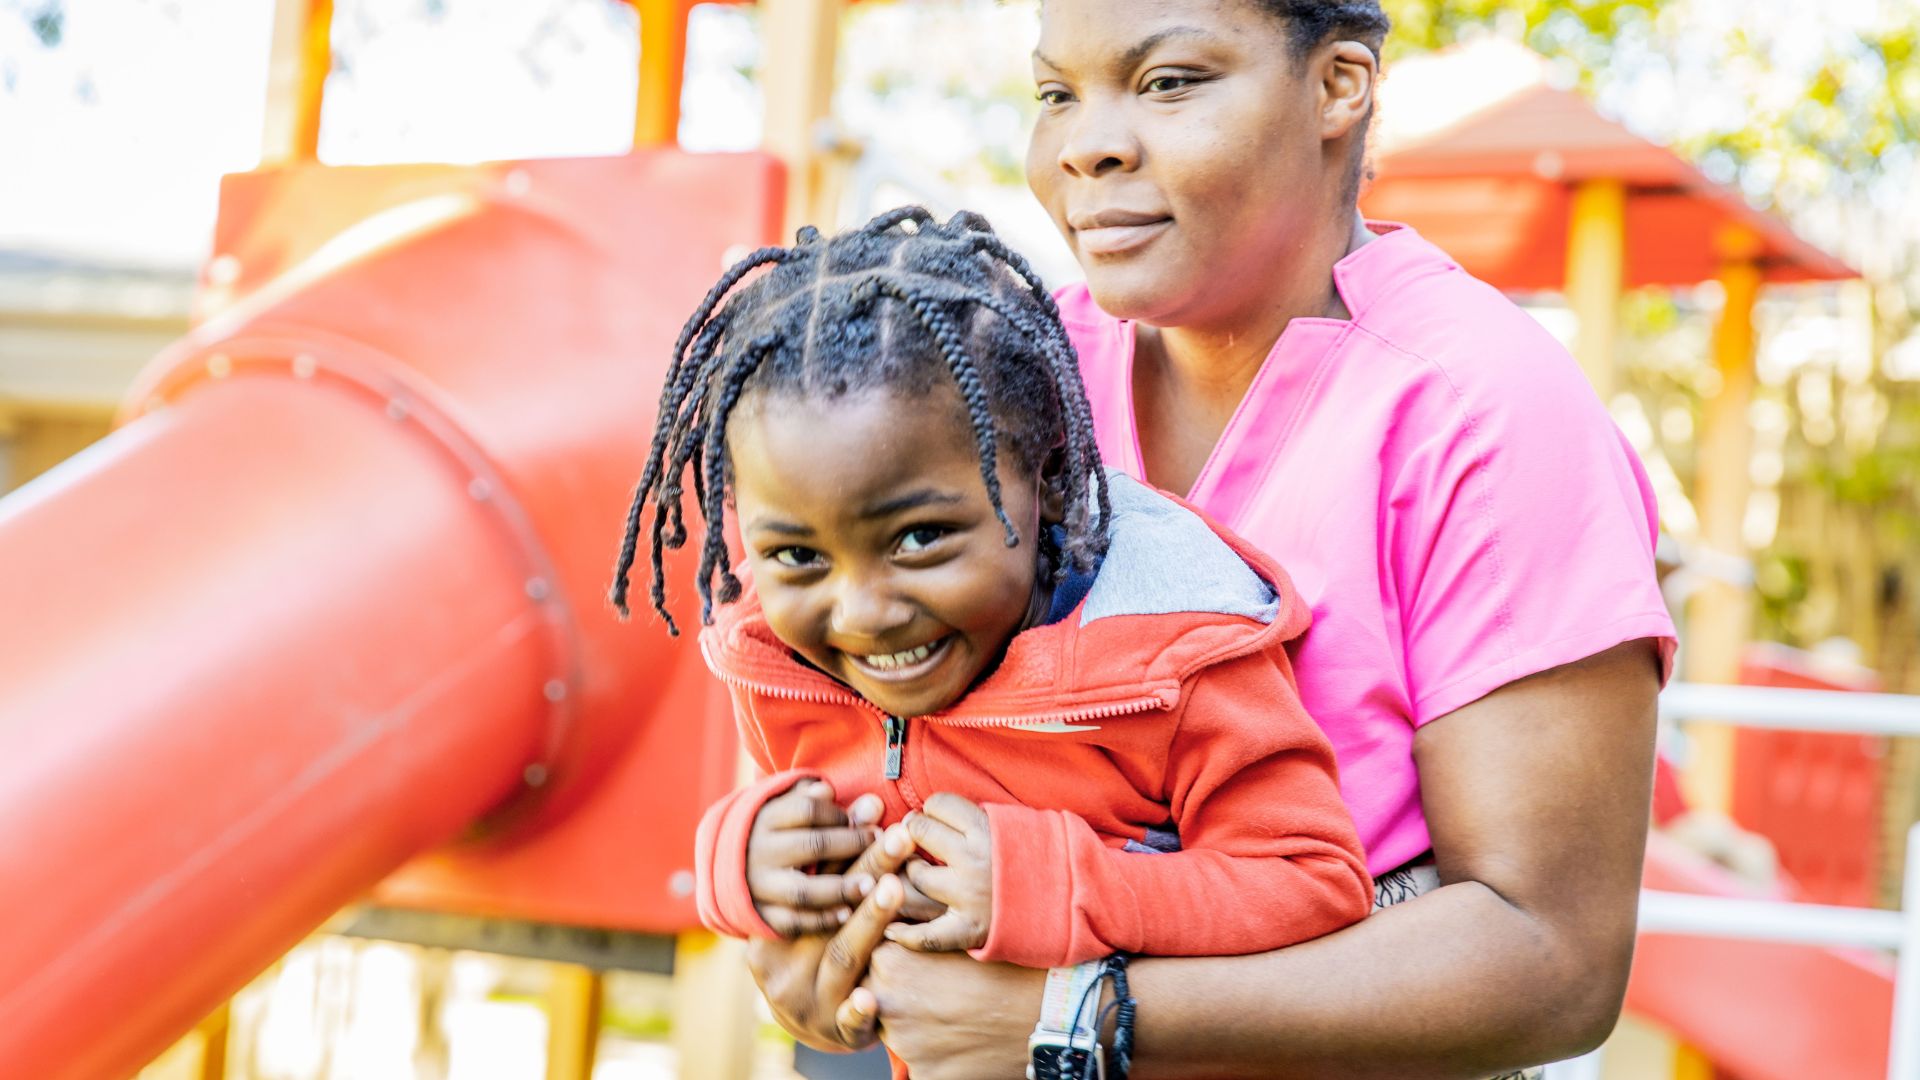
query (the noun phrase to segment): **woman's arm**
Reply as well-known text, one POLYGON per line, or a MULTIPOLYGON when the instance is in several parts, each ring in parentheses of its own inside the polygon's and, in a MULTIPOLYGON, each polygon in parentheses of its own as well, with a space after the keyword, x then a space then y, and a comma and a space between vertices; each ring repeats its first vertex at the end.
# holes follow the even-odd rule
MULTIPOLYGON (((1444 888, 1299 947, 1248 957, 1142 960, 1133 968, 1132 988, 1139 1001, 1134 1072, 1142 1080, 1184 1076, 1475 1077, 1583 1053, 1603 1040, 1617 1017, 1629 967, 1649 801, 1658 663, 1652 642, 1642 640, 1512 683, 1424 727, 1414 743, 1427 815, 1444 888)), ((1017 1075, 1042 988, 1039 973, 885 946, 874 952, 868 983, 877 996, 883 1036, 919 1080, 1017 1075)))

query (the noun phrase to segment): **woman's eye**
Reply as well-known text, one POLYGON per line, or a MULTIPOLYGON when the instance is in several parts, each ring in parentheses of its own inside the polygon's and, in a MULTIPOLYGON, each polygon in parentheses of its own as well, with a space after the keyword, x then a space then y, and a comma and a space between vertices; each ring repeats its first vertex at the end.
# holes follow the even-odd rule
POLYGON ((1068 92, 1058 89, 1041 89, 1036 96, 1038 101, 1047 106, 1054 107, 1066 104, 1070 99, 1068 92))
POLYGON ((1170 93, 1184 88, 1192 84, 1195 80, 1191 77, 1166 75, 1153 78, 1146 83, 1145 88, 1149 93, 1170 93))
POLYGON ((773 560, 783 565, 796 568, 806 568, 816 565, 820 559, 818 553, 810 549, 790 546, 778 549, 772 553, 773 560))
POLYGON ((899 545, 899 550, 904 553, 914 553, 922 550, 936 542, 947 533, 947 530, 935 527, 921 527, 908 530, 902 534, 899 545))

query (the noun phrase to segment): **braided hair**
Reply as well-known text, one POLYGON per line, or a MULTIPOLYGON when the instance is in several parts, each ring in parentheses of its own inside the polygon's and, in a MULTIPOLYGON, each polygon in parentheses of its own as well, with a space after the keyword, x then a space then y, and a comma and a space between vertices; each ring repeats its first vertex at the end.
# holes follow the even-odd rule
POLYGON ((1060 451, 1066 535, 1056 573, 1091 570, 1106 547, 1111 507, 1077 361, 1052 296, 1026 260, 1003 243, 982 217, 963 210, 941 225, 926 209, 914 206, 887 211, 856 230, 826 240, 811 226, 801 228, 793 248, 769 247, 752 252, 721 275, 681 331, 669 363, 653 440, 627 516, 610 599, 627 616, 629 579, 647 506, 654 506, 650 535, 652 604, 674 635, 679 631, 666 607, 664 551, 686 545, 682 478, 690 474, 704 531, 696 579, 703 623, 711 623, 713 603, 736 600, 742 586, 731 571, 722 523, 728 482, 727 423, 743 395, 773 391, 839 397, 880 386, 918 396, 946 377, 957 388, 974 436, 983 482, 1010 548, 1020 541, 1003 505, 997 465, 1003 452, 1032 469, 1060 451), (735 293, 745 277, 764 267, 766 272, 735 293))

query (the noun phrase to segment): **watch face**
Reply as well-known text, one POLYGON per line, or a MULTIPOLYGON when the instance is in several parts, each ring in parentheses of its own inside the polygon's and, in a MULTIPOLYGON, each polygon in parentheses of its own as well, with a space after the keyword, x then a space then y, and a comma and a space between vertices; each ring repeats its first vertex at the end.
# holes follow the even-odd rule
POLYGON ((1031 1074, 1035 1080, 1081 1080, 1088 1077, 1098 1077, 1100 1073, 1097 1067, 1094 1050, 1089 1048, 1069 1048, 1057 1045, 1042 1045, 1031 1048, 1031 1074))

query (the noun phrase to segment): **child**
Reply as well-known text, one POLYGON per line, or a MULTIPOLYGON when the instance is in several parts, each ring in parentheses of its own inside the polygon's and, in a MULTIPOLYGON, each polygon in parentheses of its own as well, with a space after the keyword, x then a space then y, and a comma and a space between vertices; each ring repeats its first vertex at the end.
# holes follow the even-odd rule
POLYGON ((1308 614, 1279 567, 1184 504, 1101 468, 1077 367, 1051 299, 1029 268, 971 213, 939 225, 922 209, 908 207, 830 241, 804 228, 795 247, 760 250, 724 274, 680 334, 653 443, 631 511, 612 598, 623 610, 644 507, 653 502, 651 599, 667 622, 662 551, 685 543, 680 480, 690 466, 705 530, 698 575, 707 662, 730 687, 744 742, 765 779, 713 806, 699 829, 696 872, 700 916, 715 930, 741 936, 831 930, 859 888, 825 872, 808 878, 780 869, 854 855, 816 836, 802 858, 754 824, 766 803, 809 778, 825 779, 843 801, 870 792, 884 802, 883 824, 924 812, 922 848, 941 862, 910 864, 907 876, 938 918, 888 929, 895 941, 1039 967, 1063 967, 1119 951, 1167 955, 1251 954, 1319 936, 1361 919, 1373 896, 1327 740, 1299 706, 1284 645, 1306 629, 1308 614), (722 518, 731 498, 752 588, 731 572, 722 518), (760 266, 771 269, 722 305, 732 289, 760 266))

